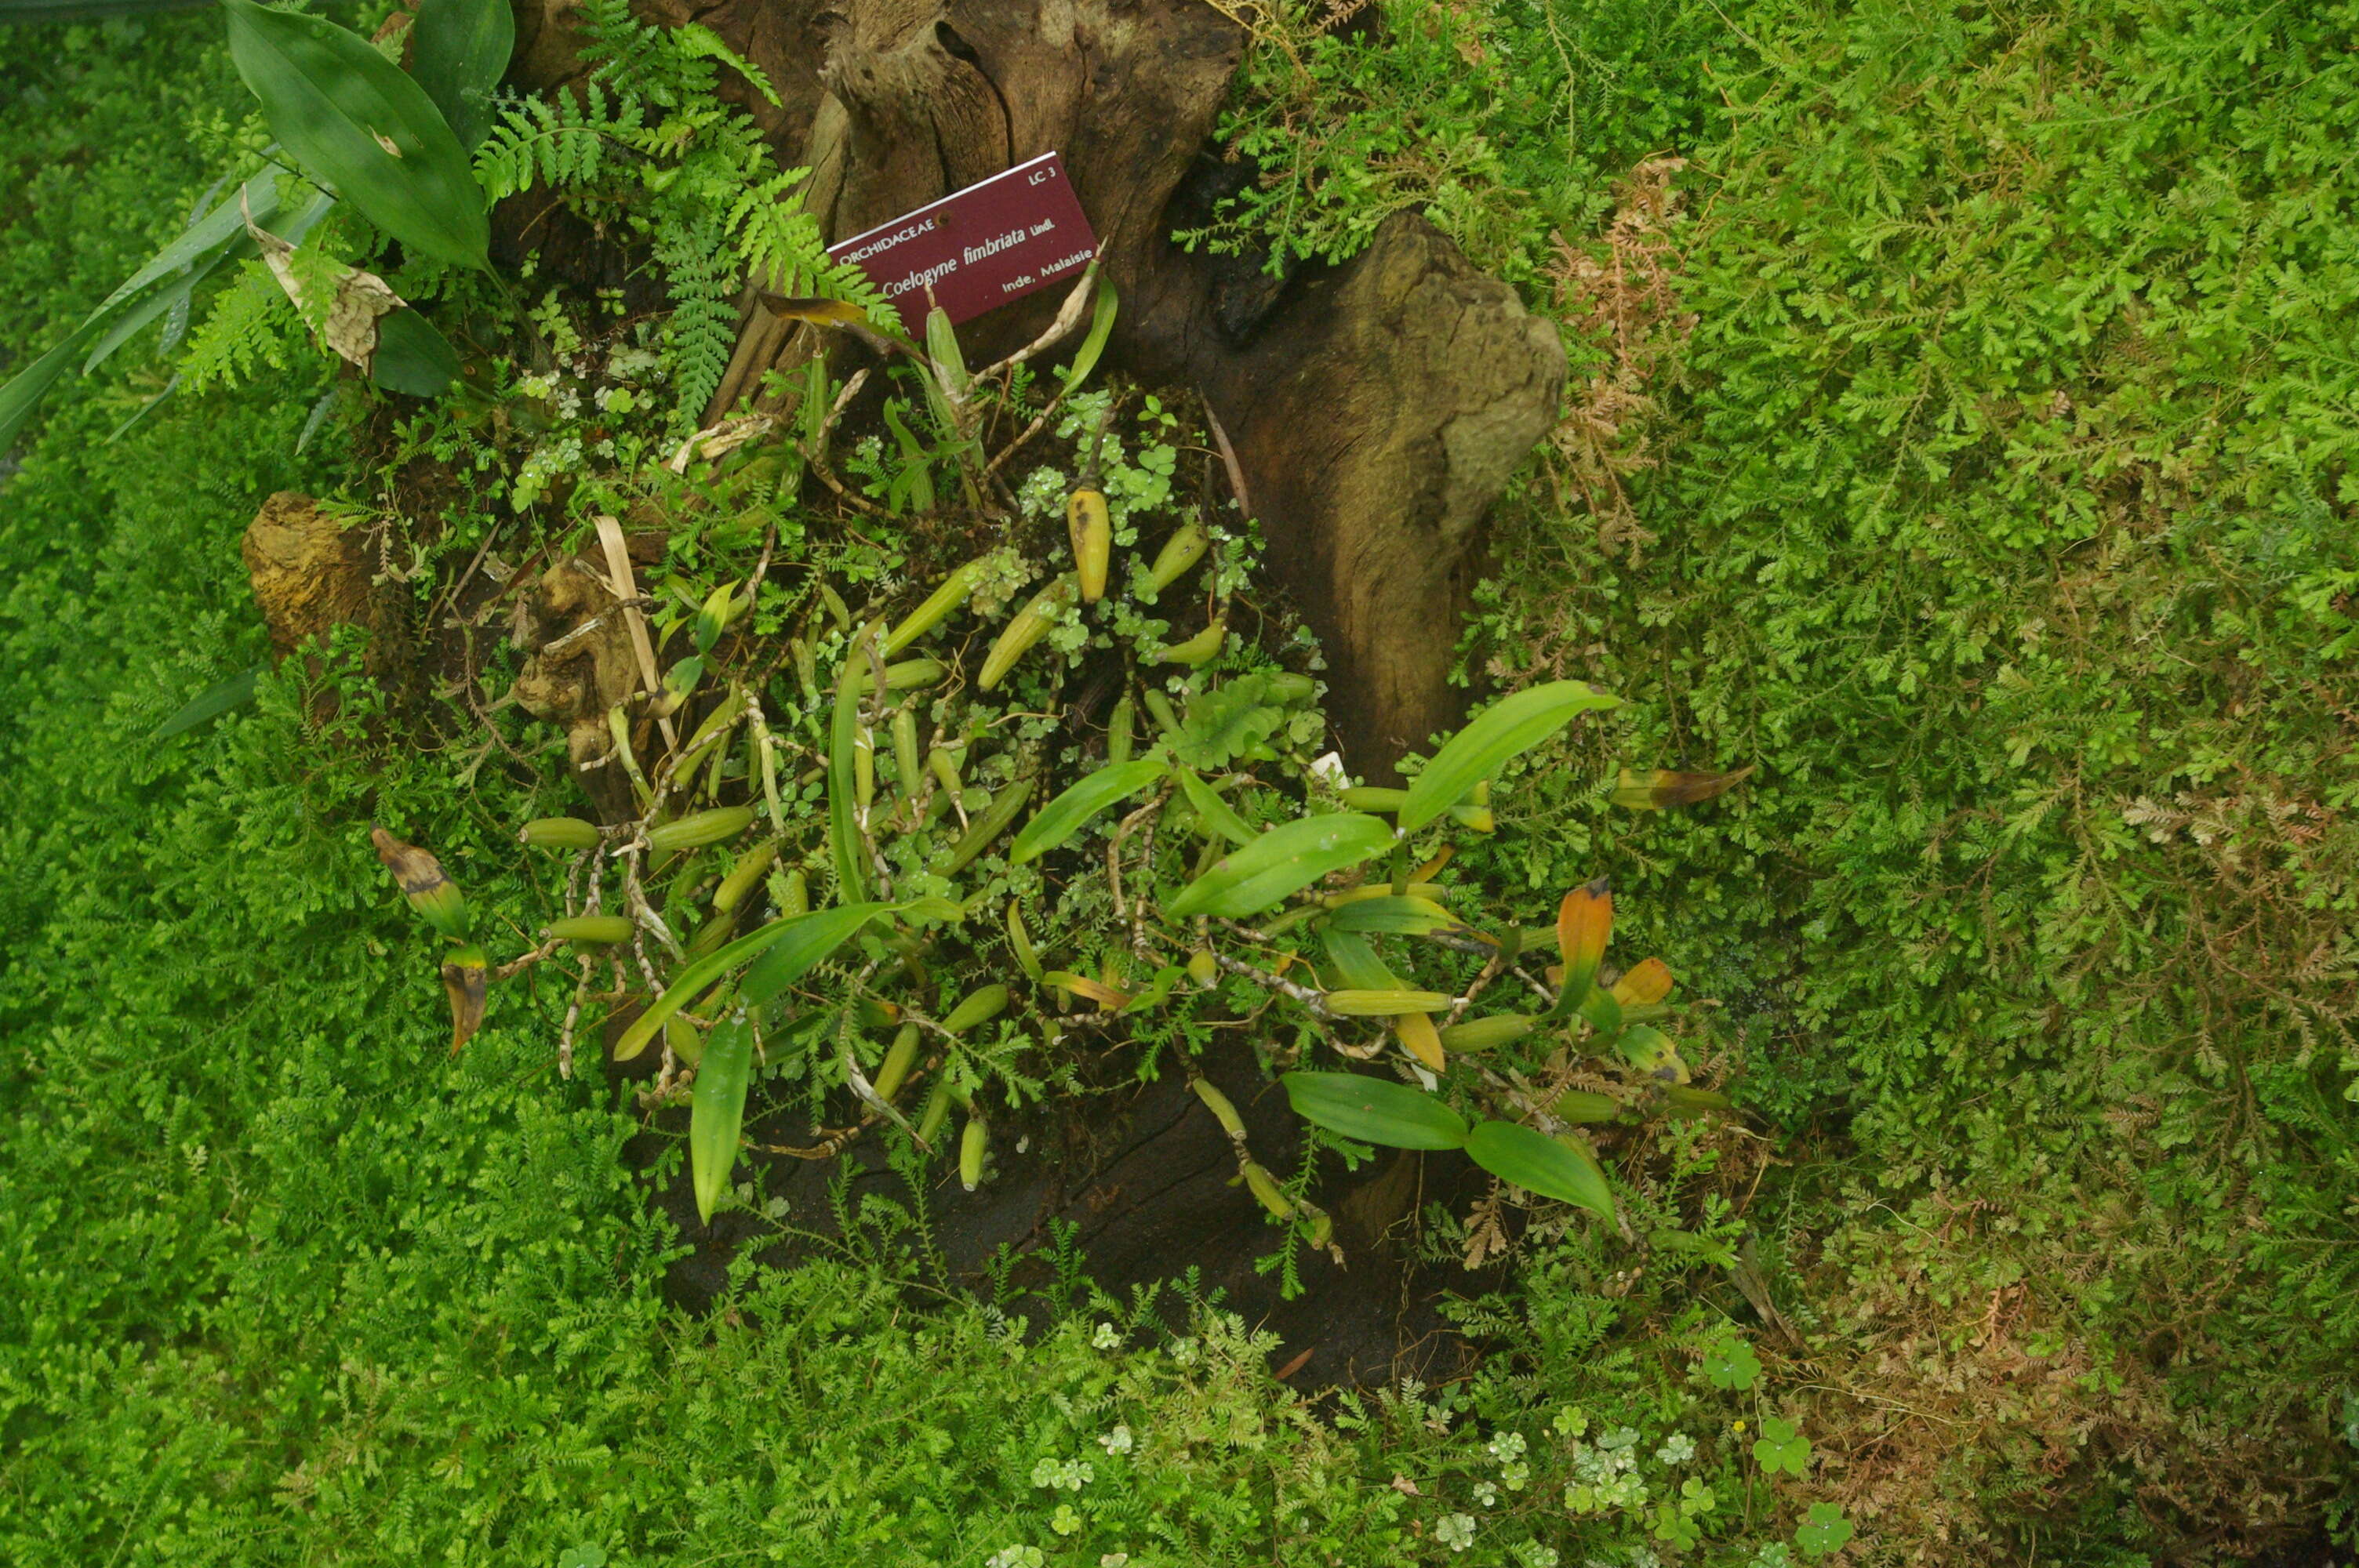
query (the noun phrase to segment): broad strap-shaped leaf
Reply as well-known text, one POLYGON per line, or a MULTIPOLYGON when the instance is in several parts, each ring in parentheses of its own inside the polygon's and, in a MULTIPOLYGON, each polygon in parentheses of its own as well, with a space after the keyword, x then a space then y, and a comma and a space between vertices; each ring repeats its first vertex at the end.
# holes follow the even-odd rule
POLYGON ((1531 1128, 1499 1120, 1486 1120, 1474 1127, 1465 1144, 1469 1156, 1492 1174, 1531 1192, 1592 1210, 1610 1219, 1615 1207, 1603 1172, 1592 1156, 1565 1141, 1551 1138, 1531 1128))
POLYGON ((414 308, 405 306, 381 318, 376 324, 376 343, 370 367, 370 380, 382 388, 420 397, 439 396, 460 373, 459 355, 441 333, 414 308))
POLYGON ((1048 803, 1016 838, 1008 857, 1013 864, 1023 864, 1063 844, 1097 815, 1117 803, 1161 781, 1169 770, 1161 759, 1150 757, 1096 770, 1048 803))
POLYGON ((1686 1084, 1691 1073, 1679 1054, 1675 1041, 1659 1030, 1642 1022, 1627 1026, 1614 1041, 1614 1050, 1634 1068, 1666 1084, 1686 1084))
POLYGON ((182 733, 255 697, 261 672, 259 668, 244 671, 205 689, 157 727, 150 739, 167 739, 182 733))
POLYGON ((74 362, 98 334, 102 322, 95 319, 86 322, 0 387, 0 451, 5 451, 49 391, 72 368, 74 362))
POLYGON ((1206 914, 1240 918, 1262 912, 1324 876, 1365 860, 1389 849, 1395 839, 1391 828, 1379 818, 1358 814, 1343 813, 1299 819, 1265 832, 1223 859, 1170 901, 1166 910, 1174 919, 1206 914))
POLYGON ((1092 326, 1064 375, 1060 395, 1070 395, 1086 378, 1093 369, 1109 340, 1118 309, 1118 297, 1112 280, 1100 272, 1096 284, 1096 295, 1092 326))
POLYGON ((1577 1006, 1593 984, 1612 931, 1613 905, 1608 880, 1602 877, 1568 893, 1561 902, 1555 932, 1563 967, 1561 980, 1563 1006, 1577 1006))
POLYGON ((1467 1124, 1458 1113, 1433 1095, 1366 1075, 1292 1071, 1281 1078, 1293 1108, 1308 1121, 1358 1141, 1395 1148, 1437 1150, 1464 1147, 1468 1137, 1467 1124))
MULTIPOLYGON (((178 307, 185 307, 196 289, 228 263, 256 254, 256 241, 248 228, 242 226, 224 242, 200 254, 182 273, 135 299, 131 285, 117 290, 115 298, 125 301, 119 308, 112 302, 96 314, 114 310, 112 324, 85 358, 81 373, 87 375, 158 317, 178 307)), ((312 190, 309 203, 291 213, 277 232, 290 244, 298 244, 335 205, 333 197, 312 190)), ((255 211, 255 226, 272 222, 269 205, 255 211)))
POLYGON ((221 254, 245 238, 248 212, 255 223, 268 223, 280 211, 282 187, 292 186, 308 193, 310 189, 273 165, 251 176, 241 188, 216 203, 119 286, 93 312, 93 319, 133 297, 149 285, 204 259, 221 254))
POLYGON ((1493 776, 1505 762, 1550 737, 1581 713, 1618 708, 1622 701, 1577 681, 1560 681, 1538 686, 1501 699, 1478 715, 1441 747, 1411 784, 1397 820, 1403 831, 1415 831, 1443 815, 1477 784, 1493 776))
POLYGON ((1208 784, 1189 769, 1180 768, 1178 773, 1183 795, 1206 827, 1206 837, 1222 837, 1239 846, 1249 843, 1256 836, 1254 829, 1208 784))
POLYGON ((308 176, 326 187, 409 250, 454 266, 488 269, 486 203, 457 137, 423 89, 355 33, 317 17, 265 8, 250 0, 222 0, 228 18, 232 59, 241 77, 259 101, 273 135, 308 176))
POLYGON ((1337 989, 1381 990, 1400 989, 1401 981, 1393 975, 1363 935, 1332 925, 1322 935, 1322 944, 1337 974, 1337 989))
POLYGON ((740 995, 752 1004, 766 1000, 832 951, 873 918, 892 907, 887 904, 871 903, 782 917, 685 966, 670 986, 627 1027, 614 1047, 615 1061, 636 1058, 670 1018, 718 979, 793 936, 797 941, 797 958, 759 978, 749 974, 740 995))
MULTIPOLYGON (((253 248, 245 230, 245 213, 250 210, 258 222, 278 211, 281 183, 294 184, 274 168, 258 172, 235 192, 209 210, 111 293, 69 337, 0 386, 0 450, 5 450, 53 385, 69 372, 77 354, 87 354, 81 370, 86 374, 139 330, 186 297, 225 259, 253 248), (183 274, 164 288, 150 290, 153 284, 183 274)), ((306 211, 305 229, 325 209, 315 197, 314 209, 306 211)))
POLYGON ((789 927, 755 960, 739 987, 739 999, 750 1006, 766 1003, 828 957, 878 916, 889 912, 893 906, 882 903, 867 903, 815 912, 783 922, 789 927))
POLYGON ((515 41, 515 19, 512 0, 418 0, 410 37, 409 72, 451 128, 462 149, 472 154, 490 129, 493 115, 491 96, 506 71, 515 41))
POLYGON ((859 704, 866 681, 863 641, 855 640, 848 648, 836 689, 832 718, 827 782, 831 855, 838 883, 838 903, 850 905, 866 899, 865 847, 856 816, 857 791, 854 752, 859 740, 859 704))
POLYGON ((1611 995, 1625 1009, 1660 1003, 1675 987, 1675 978, 1660 957, 1648 957, 1622 975, 1611 989, 1611 995))
POLYGON ((700 1218, 707 1224, 724 1192, 737 1154, 753 1057, 753 1026, 742 1013, 715 1025, 708 1036, 693 1086, 690 1138, 693 1185, 700 1218))
POLYGON ((1430 899, 1414 896, 1395 897, 1386 895, 1357 900, 1340 905, 1328 918, 1332 931, 1423 935, 1463 926, 1463 922, 1448 909, 1430 899))

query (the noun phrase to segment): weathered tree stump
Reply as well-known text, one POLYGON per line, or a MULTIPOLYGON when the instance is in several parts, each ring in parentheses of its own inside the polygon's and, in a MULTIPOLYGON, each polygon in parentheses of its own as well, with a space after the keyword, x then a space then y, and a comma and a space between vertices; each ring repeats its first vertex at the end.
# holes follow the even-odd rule
MULTIPOLYGON (((1253 259, 1188 254, 1171 242, 1249 171, 1221 164, 1207 145, 1245 43, 1241 28, 1202 0, 640 0, 651 20, 704 25, 764 72, 781 102, 737 90, 784 165, 810 168, 803 200, 832 239, 863 232, 1043 153, 1057 152, 1100 242, 1100 265, 1122 298, 1105 363, 1153 386, 1194 388, 1231 438, 1274 575, 1319 632, 1330 659, 1330 708, 1355 768, 1377 775, 1458 718, 1447 679, 1489 505, 1551 423, 1565 367, 1556 335, 1419 218, 1395 217, 1351 263, 1272 278, 1253 259)), ((1146 1281, 1193 1264, 1239 1308, 1312 1353, 1299 1375, 1324 1383, 1445 1368, 1458 1352, 1399 1234, 1423 1201, 1473 1198, 1486 1182, 1460 1156, 1398 1155, 1321 1185, 1350 1267, 1306 1254, 1303 1298, 1285 1302, 1255 1260, 1275 1243, 1251 1195, 1234 1187, 1234 1150, 1177 1076, 1095 1104, 1089 1117, 1044 1110, 1026 1125, 1039 1158, 972 1195, 949 1184, 912 1196, 936 1217, 953 1273, 980 1271, 1004 1242, 1027 1253, 1071 1223, 1102 1283, 1146 1281)), ((748 287, 736 351, 706 423, 760 394, 766 373, 852 349, 756 308, 748 287)), ((1256 1148, 1282 1164, 1299 1153, 1299 1125, 1241 1046, 1207 1070, 1229 1077, 1256 1148)), ((684 1303, 708 1300, 729 1254, 764 1238, 741 1215, 692 1227, 693 1205, 677 1184, 663 1201, 701 1245, 671 1281, 684 1303)), ((530 88, 560 87, 578 71, 566 39, 567 0, 525 5, 516 75, 530 88)), ((997 358, 1038 336, 1065 292, 1050 288, 961 328, 971 362, 997 358)), ((770 1156, 772 1190, 807 1224, 821 1216, 836 1161, 770 1156)), ((560 666, 545 652, 534 699, 585 722, 595 660, 560 666)), ((605 287, 626 281, 614 255, 562 255, 562 238, 547 256, 553 269, 605 287)), ((873 1139, 848 1153, 863 1190, 897 1190, 873 1139)), ((549 649, 579 607, 544 590, 548 613, 527 644, 549 649)), ((552 239, 545 203, 510 216, 512 246, 552 239)), ((760 1144, 799 1149, 820 1134, 764 1122, 760 1144)))
MULTIPOLYGON (((1565 365, 1555 334, 1420 219, 1396 216, 1364 254, 1336 268, 1304 269, 1280 287, 1230 260, 1187 254, 1169 235, 1206 204, 1206 144, 1245 42, 1241 28, 1203 0, 731 0, 714 5, 648 0, 651 19, 707 26, 767 75, 782 103, 739 92, 786 164, 811 168, 805 200, 833 238, 858 232, 1049 150, 1058 152, 1101 242, 1102 266, 1124 299, 1107 362, 1148 382, 1194 386, 1233 438, 1276 577, 1304 608, 1331 657, 1333 714, 1354 765, 1378 774, 1457 718, 1447 675, 1474 571, 1484 514, 1551 421, 1565 365)), ((752 309, 750 290, 739 344, 714 414, 756 389, 766 370, 797 365, 818 350, 808 330, 752 309)), ((557 86, 576 73, 564 23, 572 0, 522 5, 516 75, 528 87, 557 86)), ((1051 289, 963 328, 974 357, 995 357, 1037 335, 1058 306, 1051 289)))
POLYGON ((368 633, 364 668, 378 678, 393 681, 407 654, 401 595, 380 585, 378 554, 364 533, 299 492, 281 492, 269 496, 244 534, 241 548, 256 603, 267 628, 275 658, 283 659, 300 652, 314 660, 335 627, 350 624, 368 633))

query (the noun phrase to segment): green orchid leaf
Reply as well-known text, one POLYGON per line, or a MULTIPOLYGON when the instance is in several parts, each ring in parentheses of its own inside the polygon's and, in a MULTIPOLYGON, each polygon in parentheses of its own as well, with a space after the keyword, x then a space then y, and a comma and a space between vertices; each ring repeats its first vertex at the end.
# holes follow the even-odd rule
POLYGON ((797 937, 797 956, 817 951, 798 968, 792 959, 757 978, 749 974, 743 994, 752 1003, 766 1000, 890 906, 873 903, 780 918, 687 965, 669 987, 635 1020, 617 1041, 613 1056, 619 1062, 635 1058, 657 1034, 666 1021, 722 977, 748 963, 791 936, 797 937))
POLYGON ((421 397, 437 396, 459 377, 460 362, 456 351, 440 332, 414 308, 404 307, 386 315, 378 320, 376 348, 371 362, 370 380, 381 388, 421 397))
POLYGON ((1499 1178, 1538 1195, 1587 1208, 1611 1219, 1615 1211, 1603 1171, 1585 1150, 1519 1124, 1493 1120, 1478 1124, 1468 1137, 1467 1151, 1475 1162, 1499 1178))
POLYGON ((506 72, 515 44, 515 16, 511 0, 418 0, 410 38, 409 72, 449 124, 462 150, 471 153, 481 144, 492 123, 491 96, 506 72))
POLYGON ((1256 836, 1254 829, 1225 803, 1215 791, 1190 770, 1183 768, 1177 771, 1183 795, 1204 826, 1207 838, 1217 836, 1241 846, 1249 843, 1256 836))
POLYGON ((1322 943, 1338 978, 1338 989, 1391 991, 1401 989, 1402 982, 1392 974, 1363 935, 1332 926, 1322 934, 1322 943))
MULTIPOLYGON (((219 243, 197 253, 180 275, 141 297, 138 291, 158 277, 153 260, 122 287, 92 317, 114 311, 113 323, 82 362, 82 373, 87 375, 158 317, 189 301, 196 289, 228 263, 257 254, 259 248, 245 226, 233 199, 198 220, 191 229, 226 215, 241 220, 219 243)), ((309 202, 277 229, 279 237, 297 245, 336 204, 332 197, 312 190, 309 202)), ((273 194, 253 210, 255 227, 270 227, 278 203, 273 194)), ((299 190, 311 190, 308 185, 298 185, 299 190)))
POLYGON ((1109 340, 1118 308, 1118 296, 1111 280, 1101 274, 1097 279, 1093 324, 1064 375, 1060 395, 1070 395, 1093 369, 1109 340))
POLYGON ((832 717, 827 781, 831 854, 837 879, 839 903, 856 904, 865 900, 867 888, 864 840, 856 816, 855 747, 859 738, 859 705, 867 673, 859 641, 852 643, 838 679, 832 717))
POLYGON ((716 1206, 728 1188, 728 1178, 737 1155, 754 1052, 753 1025, 742 1013, 714 1026, 708 1036, 692 1090, 690 1143, 694 1191, 700 1219, 709 1224, 716 1206))
POLYGON ((1169 770, 1158 758, 1147 758, 1098 769, 1049 802, 1016 838, 1008 857, 1013 864, 1023 864, 1063 844, 1101 812, 1160 781, 1169 770))
POLYGON ((251 668, 205 689, 163 722, 150 734, 152 739, 167 739, 180 734, 252 699, 256 696, 261 670, 251 668))
POLYGON ((1207 914, 1241 918, 1262 912, 1326 875, 1365 860, 1389 849, 1395 839, 1392 831, 1380 818, 1345 813, 1297 819, 1260 835, 1220 860, 1169 903, 1166 912, 1175 919, 1207 914))
POLYGON ((48 393, 66 373, 92 339, 98 335, 99 322, 87 322, 0 387, 0 452, 8 448, 48 393))
POLYGON ((232 59, 241 77, 260 102, 270 130, 307 175, 351 204, 373 223, 418 254, 457 266, 488 270, 488 225, 484 198, 458 139, 423 88, 357 34, 320 18, 263 7, 250 0, 224 0, 232 59))
POLYGON ((1597 692, 1581 681, 1557 681, 1516 693, 1491 705, 1444 744, 1411 783, 1398 819, 1402 831, 1412 832, 1440 816, 1479 783, 1491 777, 1509 760, 1546 740, 1582 713, 1619 708, 1622 699, 1597 692))
POLYGON ((1291 1072, 1281 1078, 1294 1110, 1307 1120, 1350 1139, 1380 1146, 1418 1150, 1440 1150, 1464 1147, 1469 1134, 1463 1119, 1438 1098, 1397 1083, 1359 1074, 1291 1072))
POLYGON ((1448 909, 1428 898, 1414 896, 1381 896, 1348 902, 1336 909, 1328 918, 1331 931, 1423 935, 1461 926, 1464 924, 1448 909))
POLYGON ((739 998, 750 1006, 766 1003, 831 956, 875 919, 891 910, 890 904, 869 903, 832 908, 790 918, 783 923, 790 927, 756 958, 739 987, 739 998))

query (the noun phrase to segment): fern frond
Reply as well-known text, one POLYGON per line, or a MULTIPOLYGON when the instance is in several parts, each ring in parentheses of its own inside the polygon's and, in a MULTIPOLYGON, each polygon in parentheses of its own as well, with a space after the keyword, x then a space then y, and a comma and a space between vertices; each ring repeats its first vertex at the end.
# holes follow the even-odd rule
POLYGON ((277 281, 259 259, 243 263, 238 278, 214 300, 203 322, 190 333, 179 369, 189 392, 217 384, 234 384, 253 375, 259 366, 286 369, 292 354, 310 349, 310 331, 277 281))
POLYGON ((504 104, 475 158, 479 178, 495 201, 533 188, 579 188, 593 184, 606 169, 610 143, 636 148, 645 135, 645 111, 637 99, 627 93, 613 97, 594 79, 585 84, 580 101, 569 95, 516 100, 504 104))
POLYGON ((723 226, 718 219, 708 215, 658 230, 654 260, 664 274, 675 309, 666 331, 678 402, 677 417, 684 422, 695 421, 718 386, 734 350, 737 328, 735 303, 736 277, 723 226))
POLYGON ((815 217, 803 209, 800 187, 810 171, 797 168, 747 186, 729 207, 725 228, 734 240, 736 257, 746 276, 782 294, 822 297, 857 304, 881 322, 892 319, 887 300, 857 265, 834 261, 827 255, 824 236, 815 217))

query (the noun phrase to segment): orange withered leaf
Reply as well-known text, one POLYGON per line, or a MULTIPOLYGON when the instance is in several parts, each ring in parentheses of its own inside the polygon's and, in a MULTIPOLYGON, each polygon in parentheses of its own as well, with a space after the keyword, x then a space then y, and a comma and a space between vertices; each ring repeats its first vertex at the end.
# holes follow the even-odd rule
POLYGON ((1625 1007, 1650 1005, 1663 1000, 1675 986, 1674 976, 1659 957, 1649 957, 1625 973, 1611 989, 1614 999, 1625 1007))
POLYGON ((765 291, 756 296, 764 309, 777 318, 830 326, 866 324, 866 313, 858 307, 843 301, 815 297, 783 296, 765 291))
POLYGON ((1427 1014, 1411 1012, 1395 1016, 1392 1021, 1400 1043, 1409 1054, 1429 1069, 1438 1073, 1445 1068, 1446 1058, 1437 1028, 1427 1014))
POLYGON ((458 887, 448 878, 436 857, 424 849, 399 840, 380 827, 371 827, 371 841, 379 859, 394 875, 402 892, 420 916, 442 935, 459 942, 468 937, 468 916, 463 896, 458 887))
POLYGON ((1601 878, 1567 894, 1561 903, 1557 923, 1557 939, 1563 960, 1563 991, 1568 998, 1577 998, 1587 991, 1594 979, 1610 935, 1613 908, 1608 880, 1601 878))
POLYGON ((1718 773, 1691 773, 1659 770, 1642 774, 1627 768, 1622 769, 1612 798, 1616 805, 1634 809, 1660 809, 1694 804, 1718 796, 1750 776, 1756 770, 1753 764, 1732 772, 1718 773))
POLYGON ((489 975, 488 957, 482 947, 471 945, 454 950, 441 967, 441 978, 451 1010, 453 1027, 451 1052, 454 1056, 477 1031, 484 1015, 489 975))

